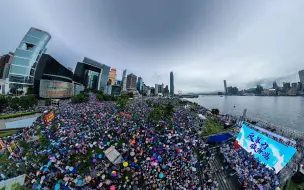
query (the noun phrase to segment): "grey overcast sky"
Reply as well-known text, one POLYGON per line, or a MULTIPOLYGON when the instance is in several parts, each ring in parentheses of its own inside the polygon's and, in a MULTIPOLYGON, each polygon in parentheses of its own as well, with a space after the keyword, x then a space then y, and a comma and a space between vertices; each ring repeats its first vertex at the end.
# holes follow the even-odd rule
POLYGON ((304 0, 298 0, 257 0, 253 1, 235 0, 216 0, 212 1, 196 0, 155 0, 151 1, 135 0, 112 0, 108 1, 94 0, 0 0, 0 19, 1 23, 0 38, 0 53, 4 54, 15 49, 30 27, 35 27, 49 32, 53 36, 47 47, 47 53, 65 65, 75 68, 77 62, 82 60, 86 56, 117 69, 119 79, 124 69, 144 78, 145 83, 151 86, 157 83, 169 84, 169 72, 173 71, 175 75, 175 91, 190 92, 198 92, 223 90, 223 80, 226 79, 228 84, 242 88, 278 78, 286 80, 297 81, 297 74, 298 70, 304 69, 304 0))

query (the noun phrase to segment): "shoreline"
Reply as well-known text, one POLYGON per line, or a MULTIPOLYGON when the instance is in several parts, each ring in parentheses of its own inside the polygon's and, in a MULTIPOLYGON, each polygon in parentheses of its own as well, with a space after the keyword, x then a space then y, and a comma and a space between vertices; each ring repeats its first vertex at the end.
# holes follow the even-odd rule
MULTIPOLYGON (((220 116, 224 116, 226 115, 231 116, 235 118, 240 121, 245 121, 249 122, 254 125, 259 126, 268 130, 268 128, 275 129, 274 133, 276 133, 284 136, 288 135, 289 139, 290 138, 294 137, 299 138, 304 136, 304 131, 301 131, 296 129, 290 128, 273 123, 269 121, 266 121, 262 119, 249 117, 247 115, 244 120, 242 117, 242 116, 237 115, 225 114, 220 114, 220 116), (280 131, 284 133, 282 134, 277 132, 279 132, 280 131), (254 124, 250 122, 252 122, 257 122, 254 124)), ((195 103, 202 107, 208 111, 212 111, 209 109, 208 109, 202 105, 198 104, 200 103, 190 101, 187 99, 180 98, 180 100, 185 101, 191 103, 195 103)))

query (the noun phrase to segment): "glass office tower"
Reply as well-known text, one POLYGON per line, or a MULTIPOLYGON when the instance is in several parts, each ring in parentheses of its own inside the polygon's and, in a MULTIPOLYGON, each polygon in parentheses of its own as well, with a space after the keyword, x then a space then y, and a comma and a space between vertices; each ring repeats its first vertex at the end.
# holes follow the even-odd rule
POLYGON ((46 52, 46 46, 50 39, 51 39, 51 35, 47 32, 35 28, 31 28, 24 37, 15 52, 14 57, 11 64, 8 80, 10 91, 21 90, 25 92, 27 91, 27 87, 33 86, 34 82, 34 77, 37 65, 42 54, 46 52))

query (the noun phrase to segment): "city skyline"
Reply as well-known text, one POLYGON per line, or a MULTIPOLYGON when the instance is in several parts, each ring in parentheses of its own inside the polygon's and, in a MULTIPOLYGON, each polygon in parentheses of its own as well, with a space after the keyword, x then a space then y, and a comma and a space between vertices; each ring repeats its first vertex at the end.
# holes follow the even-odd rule
POLYGON ((161 2, 156 1, 145 3, 138 1, 133 1, 126 3, 74 1, 68 0, 64 2, 58 1, 40 1, 30 0, 25 2, 9 1, 2 1, 1 6, 7 8, 0 12, 0 20, 5 29, 0 32, 1 45, 0 50, 1 55, 14 51, 30 27, 38 28, 46 31, 52 35, 52 40, 48 43, 47 52, 63 64, 75 68, 77 62, 87 56, 117 69, 117 78, 121 78, 123 68, 143 77, 147 85, 152 86, 160 82, 155 79, 155 73, 162 82, 169 85, 170 78, 167 73, 172 70, 174 74, 176 93, 180 90, 184 93, 193 92, 217 91, 222 89, 222 81, 227 80, 231 85, 246 88, 265 82, 272 83, 275 78, 288 77, 285 81, 296 82, 297 72, 303 69, 302 63, 304 59, 304 55, 299 52, 304 42, 302 35, 304 28, 300 23, 304 16, 301 12, 301 8, 304 2, 300 1, 287 2, 283 1, 270 2, 258 1, 252 2, 234 1, 218 3, 210 2, 186 2, 178 1, 173 5, 168 2, 161 2), (168 7, 176 11, 166 11, 168 7), (56 16, 52 13, 56 9, 56 16))

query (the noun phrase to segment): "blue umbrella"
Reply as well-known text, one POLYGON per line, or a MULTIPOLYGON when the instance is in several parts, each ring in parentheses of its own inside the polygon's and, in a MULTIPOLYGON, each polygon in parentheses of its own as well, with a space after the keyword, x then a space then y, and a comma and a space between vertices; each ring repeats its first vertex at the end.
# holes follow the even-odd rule
POLYGON ((57 183, 55 186, 55 190, 59 190, 60 188, 60 184, 57 183))
POLYGON ((70 167, 69 170, 72 171, 73 171, 74 167, 70 167))
POLYGON ((102 154, 99 154, 98 157, 100 160, 102 158, 102 154))
POLYGON ((83 181, 82 180, 78 180, 78 185, 81 185, 83 181))
POLYGON ((161 174, 160 172, 159 177, 161 180, 164 176, 164 174, 162 173, 161 174))

